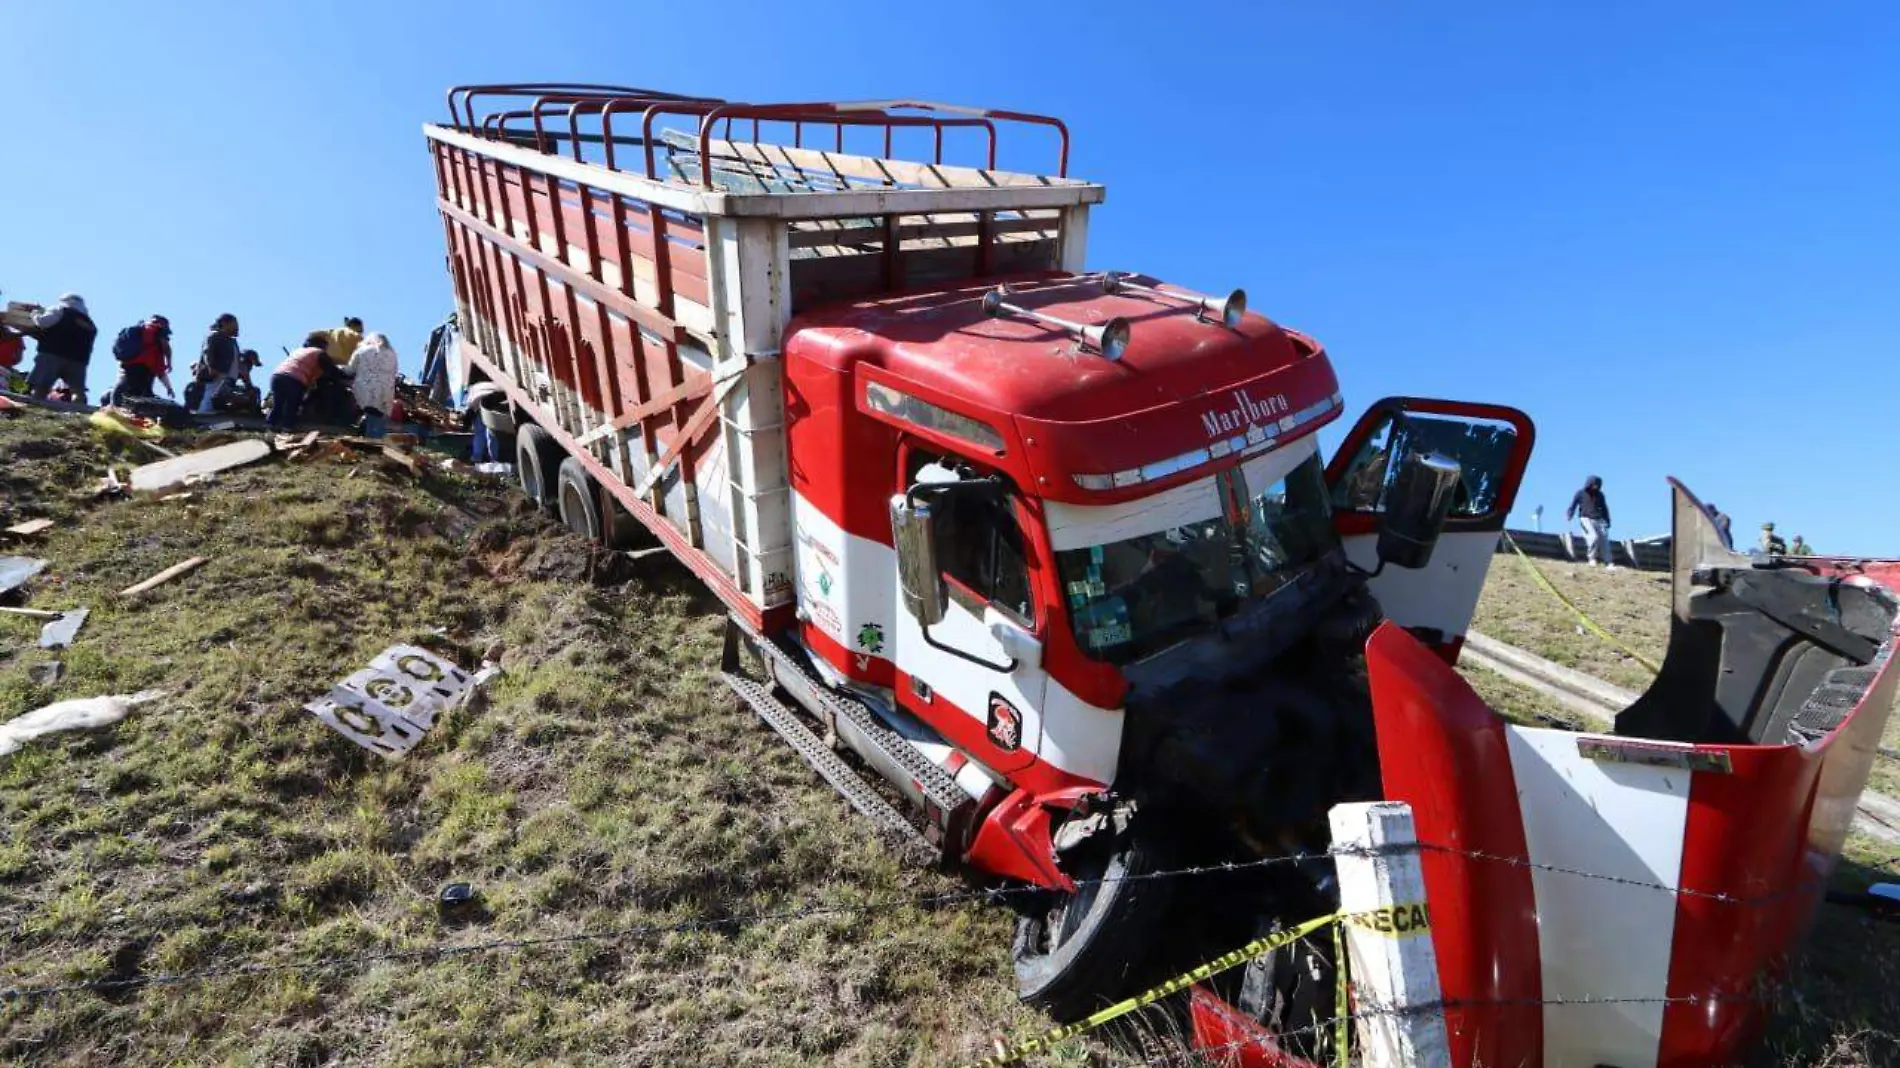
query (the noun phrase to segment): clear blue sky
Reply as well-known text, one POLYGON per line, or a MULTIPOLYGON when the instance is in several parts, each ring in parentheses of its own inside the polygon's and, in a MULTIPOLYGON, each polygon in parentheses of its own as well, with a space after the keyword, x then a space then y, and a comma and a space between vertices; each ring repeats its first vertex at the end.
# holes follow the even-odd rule
MULTIPOLYGON (((9 133, 0 164, 0 288, 17 300, 81 291, 109 332, 153 310, 170 315, 188 352, 218 311, 239 313, 248 343, 268 356, 349 312, 388 332, 412 369, 428 328, 451 308, 421 124, 441 118, 448 84, 484 80, 614 81, 742 99, 935 98, 1058 113, 1075 131, 1074 172, 1110 187, 1092 228, 1091 266, 1142 270, 1202 289, 1248 288, 1254 307, 1327 343, 1353 409, 1391 392, 1517 404, 1538 420, 1540 441, 1515 523, 1542 502, 1547 524, 1587 473, 1605 477, 1621 536, 1665 531, 1668 473, 1722 504, 1748 536, 1764 518, 1827 549, 1900 555, 1900 478, 1884 462, 1900 378, 1900 7, 1890 3, 1782 4, 1059 4, 910 4, 690 4, 427 2, 306 4, 0 1, 0 107, 9 133)), ((95 359, 95 392, 114 369, 106 355, 95 359)))

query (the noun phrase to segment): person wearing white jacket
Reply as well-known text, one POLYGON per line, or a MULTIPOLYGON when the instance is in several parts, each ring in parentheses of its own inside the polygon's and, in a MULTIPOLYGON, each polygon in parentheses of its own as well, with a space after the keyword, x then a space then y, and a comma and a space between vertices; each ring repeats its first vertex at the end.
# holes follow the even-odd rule
POLYGON ((394 404, 398 362, 398 356, 383 333, 370 333, 355 350, 349 362, 355 400, 364 413, 364 431, 367 436, 377 438, 384 436, 387 428, 387 417, 394 404))

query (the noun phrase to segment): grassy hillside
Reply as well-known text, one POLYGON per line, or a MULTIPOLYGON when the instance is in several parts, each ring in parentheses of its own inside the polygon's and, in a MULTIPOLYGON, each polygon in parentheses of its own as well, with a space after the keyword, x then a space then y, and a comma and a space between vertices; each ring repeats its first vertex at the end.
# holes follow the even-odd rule
MULTIPOLYGON (((1823 905, 1807 959, 1796 972, 1797 997, 1786 1000, 1758 1064, 1819 1063, 1868 1066, 1900 1063, 1900 925, 1872 921, 1856 910, 1823 905)), ((1575 614, 1540 587, 1520 559, 1500 554, 1493 562, 1473 626, 1478 631, 1640 693, 1652 676, 1640 663, 1592 634, 1580 633, 1575 614)), ((1538 560, 1535 566, 1582 610, 1631 649, 1658 664, 1666 649, 1670 608, 1667 575, 1623 569, 1611 573, 1584 565, 1538 560)), ((1492 707, 1525 722, 1567 721, 1575 718, 1538 695, 1473 665, 1460 670, 1492 707)), ((1900 881, 1900 849, 1855 835, 1834 885, 1856 892, 1874 880, 1900 881)), ((1871 786, 1892 793, 1900 789, 1900 762, 1876 758, 1871 786)), ((1900 741, 1900 722, 1889 720, 1887 746, 1900 741)))
POLYGON ((1014 1001, 1005 910, 978 904, 930 910, 901 902, 965 886, 891 861, 847 808, 717 684, 718 606, 662 555, 636 572, 546 525, 500 487, 432 474, 422 485, 371 466, 269 462, 228 474, 187 501, 81 502, 110 457, 81 422, 31 414, 0 421, 0 525, 45 514, 60 524, 33 552, 53 562, 32 604, 94 607, 75 647, 50 655, 32 647, 38 623, 0 618, 0 720, 59 699, 166 687, 171 695, 108 731, 45 738, 0 763, 0 923, 10 932, 0 986, 168 972, 242 961, 287 962, 495 938, 542 937, 798 908, 892 902, 889 907, 648 937, 319 970, 274 972, 101 996, 88 993, 0 1005, 0 1063, 340 1064, 345 1063, 950 1064, 1038 1023, 1014 1001), (299 707, 394 642, 426 644, 468 668, 495 654, 506 668, 487 711, 452 716, 397 763, 362 752, 299 707), (438 919, 439 887, 469 881, 492 918, 461 931, 438 919), (109 594, 193 554, 212 563, 132 605, 109 594), (66 671, 54 686, 35 686, 28 670, 56 658, 66 671))
MULTIPOLYGON (((0 988, 388 954, 386 961, 244 971, 206 980, 0 1003, 0 1064, 315 1064, 958 1065, 1048 1023, 1015 1001, 1007 910, 981 902, 927 905, 930 895, 969 893, 967 883, 893 862, 852 812, 717 683, 719 607, 669 558, 599 555, 530 512, 508 488, 433 472, 420 483, 371 463, 264 463, 228 474, 184 500, 87 501, 113 450, 78 421, 34 413, 0 420, 0 526, 45 515, 59 526, 25 551, 52 561, 30 603, 94 609, 74 648, 50 654, 33 648, 37 622, 0 617, 0 720, 57 700, 162 687, 169 695, 111 730, 46 738, 0 762, 0 988), (329 731, 300 706, 395 642, 423 644, 469 668, 494 657, 506 668, 486 709, 450 715, 405 760, 384 762, 329 731), (112 593, 194 554, 212 558, 203 569, 130 604, 112 593), (450 882, 472 883, 482 904, 470 921, 442 917, 435 897, 450 882), (439 958, 430 947, 568 937, 572 940, 439 958), (65 674, 49 686, 32 682, 33 669, 58 659, 65 674)), ((1889 931, 1831 909, 1803 980, 1804 1003, 1779 1022, 1772 1063, 1816 1063, 1844 1043, 1843 1064, 1875 1064, 1880 1040, 1858 1034, 1900 1014, 1872 960, 1900 957, 1889 931)), ((1480 626, 1621 682, 1601 653, 1540 611, 1508 567, 1495 570, 1480 626)), ((1635 635, 1661 599, 1648 575, 1572 575, 1558 567, 1557 580, 1629 590, 1630 620, 1595 606, 1606 624, 1635 635)), ((1128 1052, 1071 1045, 1039 1065, 1126 1064, 1128 1052)))

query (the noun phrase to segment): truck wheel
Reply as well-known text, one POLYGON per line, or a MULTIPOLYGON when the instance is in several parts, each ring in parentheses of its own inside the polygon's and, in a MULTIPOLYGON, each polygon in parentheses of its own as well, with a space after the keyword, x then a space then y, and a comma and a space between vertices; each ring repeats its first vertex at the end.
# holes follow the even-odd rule
POLYGON ((1166 869, 1161 848, 1137 835, 1132 827, 1119 834, 1102 831, 1062 854, 1062 868, 1078 884, 1075 893, 1053 895, 1048 908, 1020 917, 1012 950, 1021 999, 1061 1022, 1071 1022, 1134 992, 1129 987, 1152 945, 1153 934, 1164 919, 1172 892, 1168 880, 1133 878, 1166 869))
POLYGON ((658 539, 611 494, 602 486, 596 497, 600 522, 600 539, 607 548, 617 550, 628 550, 653 546, 659 544, 658 539))
POLYGON ((559 518, 569 531, 599 542, 602 537, 602 525, 598 507, 596 490, 591 478, 576 458, 569 456, 562 460, 558 469, 556 490, 559 518))
POLYGON ((555 474, 564 457, 562 448, 544 429, 531 423, 520 427, 516 436, 516 468, 519 483, 525 495, 547 512, 556 512, 558 502, 555 474))

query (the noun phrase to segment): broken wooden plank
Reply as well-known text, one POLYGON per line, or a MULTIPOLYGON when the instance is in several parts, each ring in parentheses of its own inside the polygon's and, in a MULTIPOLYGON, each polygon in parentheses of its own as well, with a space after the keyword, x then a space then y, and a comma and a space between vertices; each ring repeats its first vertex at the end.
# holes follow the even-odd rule
POLYGON ((18 537, 30 537, 38 535, 55 526, 52 519, 40 518, 17 523, 5 528, 5 533, 18 537))
POLYGON ((389 446, 384 446, 381 451, 384 459, 399 465, 409 472, 412 476, 420 478, 424 472, 424 466, 421 460, 413 455, 402 450, 389 446))
POLYGON ((279 434, 274 436, 272 440, 275 448, 281 452, 294 452, 308 447, 316 443, 320 436, 320 432, 313 430, 300 437, 290 434, 279 434))
POLYGON ((247 439, 137 467, 131 471, 131 488, 136 492, 156 492, 174 488, 189 481, 255 462, 269 456, 272 451, 270 444, 262 439, 247 439))
POLYGON ((136 596, 197 569, 209 561, 206 557, 193 557, 166 569, 151 577, 120 592, 119 596, 124 597, 136 596))
POLYGON ((49 620, 59 618, 63 614, 55 611, 7 606, 0 606, 0 614, 14 615, 37 619, 49 620))

